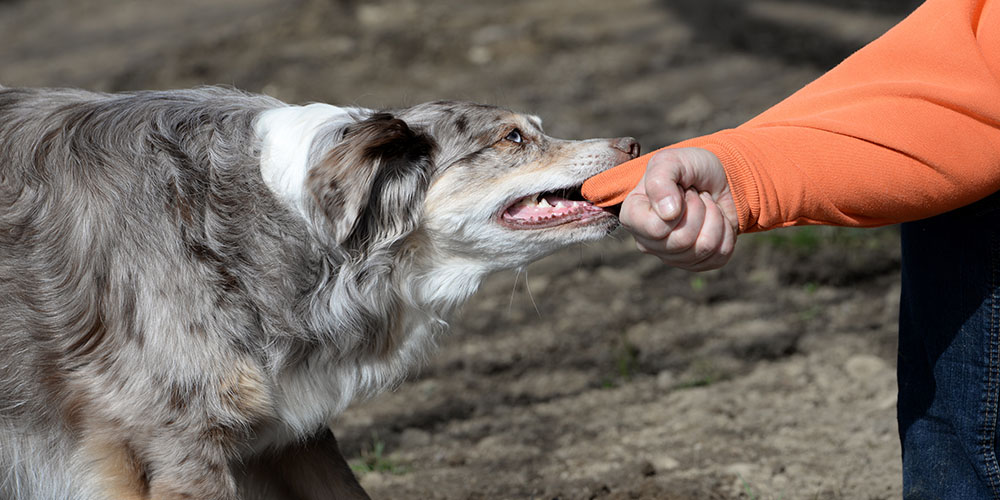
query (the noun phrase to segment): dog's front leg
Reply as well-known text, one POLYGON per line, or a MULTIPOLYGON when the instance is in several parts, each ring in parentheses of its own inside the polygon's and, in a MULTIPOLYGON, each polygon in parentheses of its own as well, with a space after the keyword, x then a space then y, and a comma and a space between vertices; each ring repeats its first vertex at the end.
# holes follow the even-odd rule
POLYGON ((225 440, 226 431, 216 426, 207 426, 196 429, 163 427, 147 428, 141 433, 110 426, 91 426, 84 434, 81 452, 90 465, 94 483, 104 499, 111 500, 141 499, 154 500, 207 499, 216 500, 241 500, 229 464, 232 454, 226 451, 231 447, 220 445, 219 440, 225 440))
POLYGON ((358 482, 340 451, 333 433, 327 428, 304 442, 290 445, 276 451, 272 451, 248 461, 243 471, 239 475, 240 490, 246 500, 369 500, 368 496, 358 482))

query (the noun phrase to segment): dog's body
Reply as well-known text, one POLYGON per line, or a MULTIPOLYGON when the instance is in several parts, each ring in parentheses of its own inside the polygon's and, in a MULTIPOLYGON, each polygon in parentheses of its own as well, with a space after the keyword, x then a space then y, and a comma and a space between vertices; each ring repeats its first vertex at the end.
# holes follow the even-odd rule
POLYGON ((584 202, 541 192, 579 186, 585 178, 638 154, 632 139, 562 141, 543 136, 537 119, 474 103, 435 102, 387 113, 314 104, 302 107, 226 89, 111 94, 0 89, 0 498, 22 500, 364 498, 325 425, 355 397, 372 394, 395 383, 426 354, 450 313, 473 293, 488 271, 520 266, 570 243, 598 238, 615 226, 614 218, 584 202))

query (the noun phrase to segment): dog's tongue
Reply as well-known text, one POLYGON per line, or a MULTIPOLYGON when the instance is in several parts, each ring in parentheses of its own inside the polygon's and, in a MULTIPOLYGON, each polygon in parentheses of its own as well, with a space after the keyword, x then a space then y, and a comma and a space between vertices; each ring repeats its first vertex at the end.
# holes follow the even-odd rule
POLYGON ((505 213, 505 216, 512 219, 529 219, 532 217, 538 217, 547 214, 549 209, 543 208, 536 205, 519 205, 510 206, 505 213))
POLYGON ((559 217, 580 211, 581 209, 592 205, 590 203, 578 201, 573 201, 551 194, 545 194, 537 204, 526 198, 508 208, 503 216, 508 219, 523 221, 529 221, 535 219, 559 217))

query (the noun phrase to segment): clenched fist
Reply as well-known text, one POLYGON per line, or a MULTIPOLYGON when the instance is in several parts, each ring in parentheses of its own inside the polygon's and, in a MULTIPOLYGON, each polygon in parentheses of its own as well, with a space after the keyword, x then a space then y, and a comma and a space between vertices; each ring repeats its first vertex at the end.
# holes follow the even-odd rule
POLYGON ((652 156, 641 181, 627 196, 621 207, 620 219, 624 227, 633 234, 641 251, 659 257, 665 264, 693 271, 703 271, 719 268, 728 262, 734 249, 738 228, 737 211, 722 164, 712 152, 698 148, 664 149, 652 156))

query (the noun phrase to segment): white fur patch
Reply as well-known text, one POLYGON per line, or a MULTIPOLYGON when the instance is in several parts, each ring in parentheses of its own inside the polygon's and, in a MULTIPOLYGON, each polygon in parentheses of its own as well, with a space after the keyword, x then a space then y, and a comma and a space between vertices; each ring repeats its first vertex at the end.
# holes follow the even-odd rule
POLYGON ((265 111, 258 118, 255 124, 255 131, 261 142, 261 173, 265 182, 276 195, 297 211, 304 214, 303 199, 305 184, 310 166, 309 161, 311 148, 318 132, 327 127, 345 126, 368 114, 369 110, 363 108, 339 107, 327 104, 315 103, 304 106, 286 106, 265 111))

